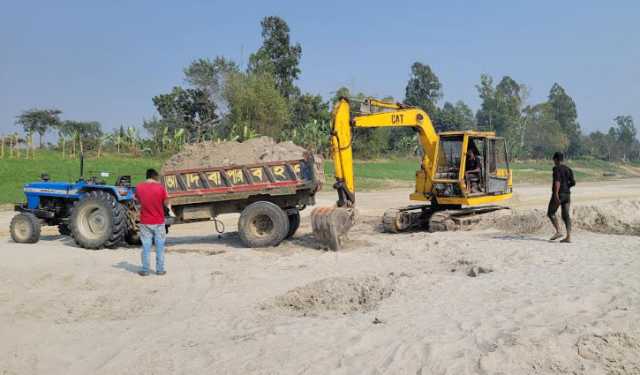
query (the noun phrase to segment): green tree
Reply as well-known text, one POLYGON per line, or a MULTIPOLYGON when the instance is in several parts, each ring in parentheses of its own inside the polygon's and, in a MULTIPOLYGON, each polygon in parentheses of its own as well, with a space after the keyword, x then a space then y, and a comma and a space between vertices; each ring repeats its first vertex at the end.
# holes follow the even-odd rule
POLYGON ((225 100, 229 103, 229 112, 225 120, 227 128, 227 135, 232 133, 240 135, 247 134, 247 130, 263 135, 279 138, 290 122, 289 109, 285 97, 281 96, 276 86, 274 79, 270 74, 266 73, 237 73, 230 75, 224 91, 225 100))
POLYGON ((496 131, 507 136, 518 131, 516 129, 520 120, 522 99, 520 95, 521 86, 509 76, 504 76, 496 87, 497 116, 496 120, 496 131))
POLYGON ((25 132, 29 134, 37 133, 39 136, 39 147, 43 148, 43 138, 48 129, 56 127, 60 122, 60 115, 62 111, 55 109, 31 109, 22 112, 16 119, 16 124, 22 126, 25 132))
POLYGON ((437 102, 443 97, 442 86, 437 76, 432 70, 430 66, 416 61, 411 67, 411 74, 405 90, 405 104, 418 107, 424 110, 432 118, 436 117, 437 111, 437 102))
POLYGON ((202 138, 204 134, 210 134, 218 120, 215 103, 211 101, 208 92, 198 88, 192 89, 184 89, 180 87, 174 87, 170 93, 158 95, 152 99, 155 106, 163 121, 170 129, 183 128, 187 131, 190 141, 198 141, 202 138))
POLYGON ((526 131, 525 121, 523 117, 524 106, 528 92, 526 86, 519 84, 509 76, 504 76, 498 84, 494 87, 492 77, 482 74, 480 84, 476 86, 479 96, 482 101, 480 109, 476 113, 477 127, 495 131, 497 134, 506 138, 513 154, 517 145, 520 145, 526 131))
POLYGON ((476 87, 481 101, 481 106, 476 115, 476 119, 478 126, 491 130, 495 130, 495 125, 497 114, 497 104, 496 91, 493 82, 493 78, 486 74, 482 74, 480 78, 480 83, 476 87))
POLYGON ((580 127, 577 121, 577 114, 576 105, 574 101, 558 83, 554 83, 548 95, 548 101, 553 111, 554 116, 562 130, 566 134, 569 139, 569 146, 567 152, 569 156, 578 156, 580 152, 581 139, 580 134, 580 127))
POLYGON ((620 150, 622 160, 627 161, 629 157, 629 154, 633 148, 634 144, 637 140, 636 139, 637 133, 632 116, 626 115, 620 115, 615 118, 614 121, 616 125, 612 133, 614 134, 620 150))
POLYGON ((301 44, 292 45, 290 41, 290 30, 288 25, 282 18, 275 16, 265 17, 261 22, 263 43, 255 53, 250 56, 249 65, 249 71, 255 73, 269 72, 273 75, 277 89, 284 98, 288 99, 298 93, 298 90, 294 83, 300 73, 299 64, 302 52, 301 44))
POLYGON ((325 103, 320 95, 304 94, 295 97, 292 104, 292 124, 293 128, 296 128, 314 121, 321 123, 328 123, 330 119, 329 105, 326 101, 325 103))
POLYGON ((203 58, 195 60, 186 68, 184 69, 185 81, 193 87, 208 93, 214 107, 222 114, 226 113, 228 105, 224 102, 223 93, 227 78, 230 74, 239 72, 239 68, 236 63, 222 56, 218 56, 213 60, 203 58))
MULTIPOLYGON (((438 123, 440 114, 437 104, 443 95, 442 86, 438 78, 429 65, 418 62, 414 62, 411 67, 411 71, 409 80, 405 88, 405 94, 404 103, 411 106, 415 106, 421 108, 427 113, 435 127, 440 128, 438 123)), ((397 128, 390 131, 390 139, 391 149, 401 153, 412 152, 416 149, 418 144, 416 134, 411 129, 405 128, 397 128)))
POLYGON ((99 141, 103 134, 101 124, 96 121, 77 121, 68 120, 61 122, 58 126, 59 132, 63 135, 72 139, 75 149, 75 144, 78 143, 80 147, 80 152, 91 148, 96 149, 98 145, 99 141))
POLYGON ((70 136, 77 134, 82 138, 86 140, 95 140, 100 137, 103 133, 101 124, 96 121, 77 121, 67 120, 60 123, 59 126, 63 134, 70 136))
POLYGON ((449 102, 445 102, 442 108, 438 113, 438 116, 436 122, 438 131, 464 130, 470 130, 475 128, 475 118, 471 109, 462 101, 459 101, 454 104, 449 102))
POLYGON ((163 120, 154 116, 149 120, 143 120, 143 127, 151 137, 152 145, 154 151, 158 152, 162 152, 166 151, 166 147, 168 143, 168 139, 169 125, 163 120))
POLYGON ((615 131, 612 133, 604 133, 597 131, 589 134, 584 141, 585 151, 593 157, 609 161, 613 161, 616 156, 616 144, 615 131))
POLYGON ((552 107, 547 103, 543 103, 532 107, 528 110, 526 115, 528 124, 525 137, 528 152, 530 156, 537 159, 550 157, 554 152, 558 151, 565 152, 568 146, 569 140, 560 127, 558 122, 555 118, 552 107))

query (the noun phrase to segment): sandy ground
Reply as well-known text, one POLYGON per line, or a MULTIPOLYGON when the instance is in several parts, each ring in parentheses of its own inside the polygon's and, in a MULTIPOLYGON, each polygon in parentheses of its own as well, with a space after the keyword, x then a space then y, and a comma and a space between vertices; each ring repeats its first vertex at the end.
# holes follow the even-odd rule
MULTIPOLYGON (((379 232, 378 216, 384 209, 406 203, 407 190, 357 194, 363 221, 353 229, 349 248, 337 253, 318 250, 311 237, 307 216, 295 238, 274 249, 243 249, 234 230, 235 216, 226 217, 227 234, 214 236, 212 223, 176 226, 170 232, 166 276, 138 277, 139 252, 136 248, 87 252, 49 229, 37 245, 14 244, 6 235, 11 212, 0 213, 0 374, 495 374, 640 374, 640 237, 577 231, 572 245, 547 242, 548 231, 525 234, 493 229, 430 234, 419 232, 392 235, 379 232)), ((639 198, 640 179, 616 182, 580 184, 573 195, 577 205, 639 198)), ((520 186, 511 205, 523 209, 546 207, 549 189, 545 186, 520 186)), ((318 204, 331 204, 334 194, 322 193, 318 204)))

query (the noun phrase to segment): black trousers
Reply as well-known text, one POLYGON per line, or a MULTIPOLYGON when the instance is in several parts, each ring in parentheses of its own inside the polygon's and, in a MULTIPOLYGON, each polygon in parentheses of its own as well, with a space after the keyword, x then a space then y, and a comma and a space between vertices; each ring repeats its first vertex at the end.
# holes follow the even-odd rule
POLYGON ((570 193, 559 193, 560 202, 558 203, 554 198, 553 193, 549 203, 547 214, 550 219, 556 224, 556 213, 559 207, 561 210, 561 215, 562 219, 565 224, 567 231, 571 231, 570 205, 570 193))

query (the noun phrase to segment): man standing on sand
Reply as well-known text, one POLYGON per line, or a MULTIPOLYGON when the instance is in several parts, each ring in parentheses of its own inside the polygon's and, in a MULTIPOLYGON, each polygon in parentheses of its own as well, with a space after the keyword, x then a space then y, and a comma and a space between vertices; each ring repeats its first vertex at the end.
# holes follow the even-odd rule
POLYGON ((547 215, 551 221, 556 232, 550 239, 552 241, 562 237, 556 215, 558 208, 561 207, 561 216, 567 230, 566 237, 559 242, 567 243, 571 243, 571 229, 570 206, 570 188, 575 186, 575 182, 572 170, 563 163, 563 154, 557 151, 553 156, 553 160, 555 165, 553 169, 552 195, 549 203, 547 215))
POLYGON ((138 272, 140 276, 149 276, 149 255, 153 241, 155 242, 156 258, 156 275, 162 275, 166 274, 164 267, 164 248, 166 236, 164 208, 165 204, 170 211, 171 209, 167 202, 168 194, 164 187, 159 181, 159 173, 154 169, 148 169, 146 172, 146 181, 137 185, 135 192, 135 196, 141 206, 139 231, 143 248, 141 256, 142 260, 142 269, 138 272))

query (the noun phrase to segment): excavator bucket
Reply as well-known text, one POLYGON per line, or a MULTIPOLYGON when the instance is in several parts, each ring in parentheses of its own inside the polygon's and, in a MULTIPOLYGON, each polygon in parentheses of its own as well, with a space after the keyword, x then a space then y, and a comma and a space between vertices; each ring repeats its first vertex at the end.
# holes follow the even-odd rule
POLYGON ((325 246, 331 250, 336 251, 340 249, 348 231, 353 225, 355 221, 355 211, 353 208, 331 207, 318 207, 313 210, 311 214, 311 223, 314 236, 325 246))

